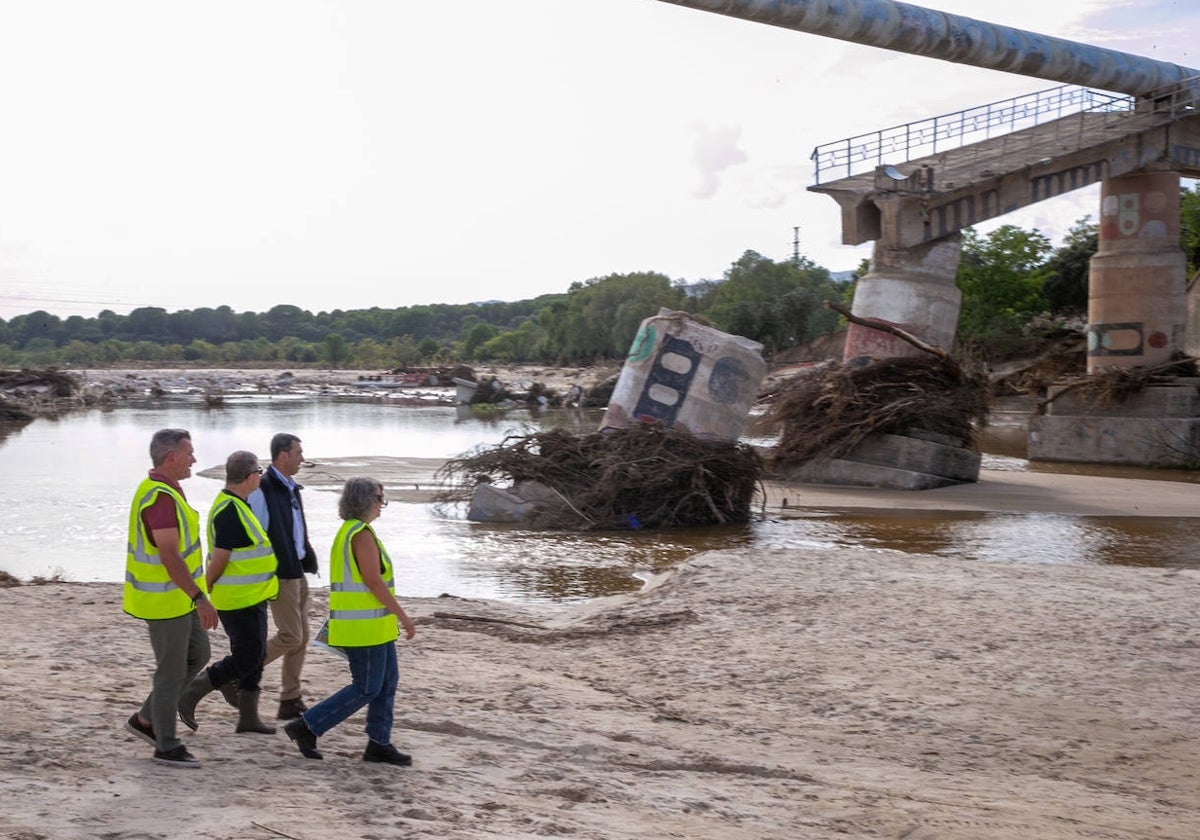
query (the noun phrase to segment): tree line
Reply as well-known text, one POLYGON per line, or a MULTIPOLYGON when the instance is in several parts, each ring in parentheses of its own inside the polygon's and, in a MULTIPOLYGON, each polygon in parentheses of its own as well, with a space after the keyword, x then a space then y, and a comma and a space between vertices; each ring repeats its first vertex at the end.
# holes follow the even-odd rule
MULTIPOLYGON (((748 250, 717 279, 690 284, 656 272, 613 274, 571 284, 567 291, 519 301, 429 305, 313 313, 292 304, 280 304, 263 313, 235 312, 228 306, 171 312, 147 306, 121 316, 107 309, 94 318, 56 316, 42 310, 0 321, 0 366, 99 366, 129 363, 192 363, 218 365, 322 364, 334 367, 384 368, 472 362, 583 364, 624 358, 642 320, 664 307, 699 315, 721 330, 759 341, 769 356, 841 328, 840 318, 822 305, 826 299, 850 306, 856 279, 870 268, 866 260, 850 280, 839 280, 804 256, 778 262, 748 250)), ((1076 222, 1057 249, 1042 233, 1005 224, 985 236, 970 228, 963 231, 963 249, 956 280, 963 297, 957 336, 961 348, 983 358, 1004 358, 1041 332, 1057 330, 1087 314, 1088 262, 1098 246, 1098 226, 1088 216, 1076 222)), ((1200 269, 1200 184, 1182 191, 1181 247, 1187 256, 1190 276, 1200 269)))
POLYGON ((828 271, 803 258, 778 263, 749 250, 725 272, 724 279, 689 285, 655 272, 615 274, 572 284, 567 292, 518 301, 453 305, 445 304, 312 313, 295 305, 281 304, 264 313, 236 312, 227 306, 170 312, 158 307, 143 307, 121 316, 107 309, 94 318, 75 316, 63 319, 42 310, 0 321, 0 366, 109 365, 121 363, 312 364, 374 368, 480 361, 572 364, 624 358, 641 321, 665 307, 705 317, 719 329, 757 339, 770 354, 837 328, 836 316, 821 306, 824 299, 846 300, 847 281, 835 282, 828 271))

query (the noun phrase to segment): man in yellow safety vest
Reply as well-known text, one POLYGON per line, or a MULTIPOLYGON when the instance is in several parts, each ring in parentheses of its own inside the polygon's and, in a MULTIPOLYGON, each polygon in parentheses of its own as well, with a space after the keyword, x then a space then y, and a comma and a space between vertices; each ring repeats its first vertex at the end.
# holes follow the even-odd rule
POLYGON ((217 611, 207 599, 203 568, 198 514, 187 501, 179 482, 189 477, 196 459, 189 431, 181 429, 161 429, 152 436, 149 450, 152 467, 137 489, 130 508, 123 604, 124 612, 146 621, 155 662, 152 690, 139 709, 126 721, 125 729, 154 746, 154 761, 171 767, 194 768, 200 763, 176 736, 176 717, 181 693, 211 657, 207 630, 217 628, 217 611))

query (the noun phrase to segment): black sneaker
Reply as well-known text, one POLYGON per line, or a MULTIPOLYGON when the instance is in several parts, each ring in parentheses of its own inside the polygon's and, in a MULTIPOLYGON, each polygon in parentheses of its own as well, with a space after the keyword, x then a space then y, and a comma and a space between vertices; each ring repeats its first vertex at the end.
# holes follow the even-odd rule
POLYGON ((141 724, 138 714, 135 713, 126 721, 124 726, 125 730, 146 742, 152 746, 156 746, 156 737, 150 724, 141 724))
POLYGON ((298 718, 285 725, 284 730, 289 739, 295 742, 302 755, 309 759, 323 759, 323 755, 317 747, 317 738, 309 729, 303 718, 298 718))
POLYGON ((155 750, 153 760, 158 763, 174 767, 192 769, 200 767, 200 761, 188 751, 184 745, 180 745, 170 750, 166 751, 155 750))
POLYGON ((412 757, 408 754, 398 751, 392 744, 381 745, 369 740, 362 758, 363 761, 385 763, 401 766, 412 766, 412 757))

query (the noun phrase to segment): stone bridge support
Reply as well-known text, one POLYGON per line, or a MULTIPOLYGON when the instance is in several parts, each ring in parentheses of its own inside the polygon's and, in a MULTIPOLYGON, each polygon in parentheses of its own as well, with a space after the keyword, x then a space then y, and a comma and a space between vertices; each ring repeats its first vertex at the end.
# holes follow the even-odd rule
POLYGON ((1098 251, 1090 262, 1087 367, 1089 375, 1106 369, 1156 365, 1168 361, 1173 353, 1184 349, 1187 318, 1186 258, 1179 246, 1180 224, 1180 176, 1177 172, 1155 171, 1105 179, 1102 184, 1098 251))
MULTIPOLYGON (((955 282, 961 247, 961 235, 956 233, 950 236, 908 248, 887 247, 881 240, 876 242, 869 272, 858 281, 851 312, 858 317, 881 320, 898 327, 929 343, 950 351, 953 346, 961 303, 961 294, 955 282)), ((845 361, 864 356, 879 358, 922 355, 924 351, 881 331, 850 323, 842 356, 845 361)))

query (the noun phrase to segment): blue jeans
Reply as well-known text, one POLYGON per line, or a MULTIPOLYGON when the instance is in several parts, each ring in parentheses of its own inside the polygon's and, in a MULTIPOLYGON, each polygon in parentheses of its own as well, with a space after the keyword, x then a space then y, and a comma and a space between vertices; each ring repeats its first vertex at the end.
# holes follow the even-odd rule
POLYGON ((348 685, 303 713, 302 718, 312 733, 318 737, 348 718, 362 707, 367 706, 366 732, 369 739, 381 745, 390 744, 395 695, 399 680, 395 641, 380 645, 342 648, 348 656, 352 682, 348 685))

